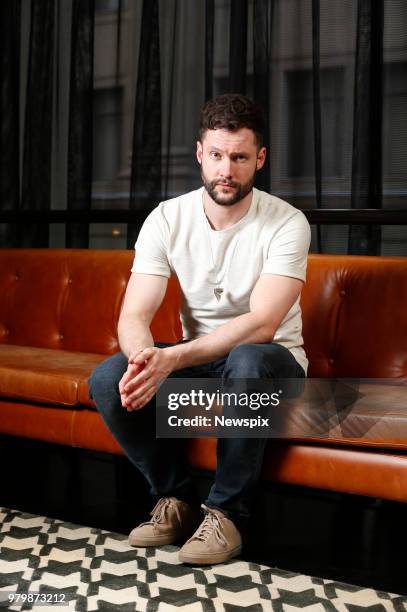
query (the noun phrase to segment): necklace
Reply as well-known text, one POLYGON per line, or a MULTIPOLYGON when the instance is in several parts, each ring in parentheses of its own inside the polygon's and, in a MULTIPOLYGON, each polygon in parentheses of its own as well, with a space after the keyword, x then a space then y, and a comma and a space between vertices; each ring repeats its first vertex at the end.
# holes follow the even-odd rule
POLYGON ((214 280, 209 280, 210 283, 214 285, 213 292, 215 297, 218 302, 221 298, 224 291, 224 280, 227 276, 230 270, 232 262, 240 236, 240 231, 235 234, 234 238, 234 242, 227 265, 222 274, 219 268, 221 267, 216 265, 210 234, 210 228, 208 220, 205 215, 205 220, 206 236, 209 250, 211 255, 212 267, 215 276, 214 280))

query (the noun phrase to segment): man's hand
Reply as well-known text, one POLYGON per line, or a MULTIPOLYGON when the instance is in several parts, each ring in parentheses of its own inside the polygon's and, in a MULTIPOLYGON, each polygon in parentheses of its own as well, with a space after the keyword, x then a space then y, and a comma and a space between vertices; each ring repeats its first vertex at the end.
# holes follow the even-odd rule
POLYGON ((123 405, 129 410, 136 410, 144 407, 153 397, 156 393, 159 387, 169 375, 173 371, 177 368, 177 360, 171 351, 154 347, 150 347, 129 356, 129 365, 127 370, 119 385, 123 405))
MULTIPOLYGON (((143 407, 144 403, 139 405, 132 401, 127 386, 130 382, 133 382, 145 367, 147 362, 146 358, 134 362, 136 358, 145 347, 151 347, 154 343, 149 326, 164 296, 168 281, 167 277, 145 274, 133 273, 129 279, 118 325, 118 334, 120 347, 123 353, 128 359, 128 367, 119 384, 119 390, 123 407, 129 411, 143 407)), ((145 399, 149 400, 154 394, 153 389, 151 394, 145 399)), ((133 390, 132 385, 128 388, 133 390)))
POLYGON ((142 369, 143 368, 138 365, 131 363, 129 363, 126 371, 121 379, 119 383, 119 389, 122 405, 125 409, 126 407, 128 411, 131 411, 131 407, 128 403, 127 395, 124 390, 125 386, 129 382, 139 374, 142 369))

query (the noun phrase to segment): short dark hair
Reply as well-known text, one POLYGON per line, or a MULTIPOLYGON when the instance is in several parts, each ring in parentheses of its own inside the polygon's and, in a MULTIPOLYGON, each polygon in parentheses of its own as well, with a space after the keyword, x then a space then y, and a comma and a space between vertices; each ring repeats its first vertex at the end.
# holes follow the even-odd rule
POLYGON ((217 96, 207 101, 204 106, 201 112, 199 132, 199 138, 201 142, 207 130, 224 129, 231 131, 236 131, 242 128, 248 128, 254 132, 257 144, 260 149, 263 143, 264 120, 262 111, 255 103, 245 96, 240 94, 229 93, 217 96))

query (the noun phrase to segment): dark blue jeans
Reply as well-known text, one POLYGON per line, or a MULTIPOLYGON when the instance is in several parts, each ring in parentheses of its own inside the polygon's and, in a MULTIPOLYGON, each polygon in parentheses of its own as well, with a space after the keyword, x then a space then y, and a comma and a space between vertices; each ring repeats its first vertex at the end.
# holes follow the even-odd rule
MULTIPOLYGON (((90 392, 105 423, 130 460, 142 473, 150 484, 153 495, 157 497, 174 496, 189 503, 198 502, 184 456, 184 441, 176 439, 155 438, 155 403, 154 399, 141 410, 129 412, 121 406, 118 384, 127 367, 127 358, 120 352, 96 367, 89 381, 90 392)), ((267 439, 239 438, 219 438, 217 444, 217 466, 215 480, 206 502, 207 506, 220 509, 242 529, 250 513, 250 504, 254 488, 259 478, 267 439)), ((246 344, 237 346, 225 357, 213 362, 172 372, 171 376, 186 378, 220 377, 224 380, 237 378, 264 379, 305 378, 304 371, 287 348, 275 343, 263 344, 246 344)), ((170 345, 156 344, 161 347, 170 345)))

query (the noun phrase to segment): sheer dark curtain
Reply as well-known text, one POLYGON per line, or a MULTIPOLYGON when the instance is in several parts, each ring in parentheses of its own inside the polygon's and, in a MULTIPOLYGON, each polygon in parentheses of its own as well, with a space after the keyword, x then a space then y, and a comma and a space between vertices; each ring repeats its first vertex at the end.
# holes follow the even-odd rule
MULTIPOLYGON (((312 0, 312 39, 313 95, 313 122, 314 144, 315 183, 315 199, 316 207, 322 208, 322 145, 321 106, 320 62, 320 0, 312 0)), ((317 229, 317 250, 321 253, 322 247, 321 227, 318 224, 317 229)))
MULTIPOLYGON (((70 99, 69 110, 68 172, 68 190, 67 207, 71 210, 87 211, 91 209, 92 183, 92 133, 93 111, 92 101, 93 93, 93 59, 94 37, 94 0, 73 0, 71 39, 70 99)), ((69 223, 66 227, 66 247, 86 248, 89 246, 89 224, 69 223)))
MULTIPOLYGON (((66 74, 60 71, 61 53, 66 52, 59 39, 61 33, 60 2, 52 0, 9 0, 0 3, 1 93, 1 154, 0 185, 1 197, 0 210, 46 213, 53 208, 52 193, 57 183, 53 174, 60 172, 58 164, 64 163, 67 177, 65 194, 58 193, 58 200, 66 203, 68 210, 81 211, 90 210, 92 191, 92 110, 94 40, 94 0, 73 0, 68 9, 72 20, 62 20, 62 27, 71 34, 70 57, 66 74), (59 109, 66 103, 61 99, 61 90, 69 93, 68 127, 64 130, 58 122, 63 116, 59 109), (67 138, 66 156, 59 154, 64 147, 60 140, 67 138)), ((48 247, 50 243, 50 226, 45 217, 45 222, 27 222, 1 225, 1 246, 48 247)), ((66 241, 59 246, 87 247, 89 243, 88 223, 66 224, 66 241)))
MULTIPOLYGON (((20 2, 16 0, 4 0, 0 5, 0 80, 1 84, 0 113, 1 118, 0 141, 0 210, 18 210, 19 204, 19 103, 20 99, 19 88, 20 60, 20 2)), ((3 246, 8 247, 18 246, 18 224, 2 224, 0 228, 0 236, 3 246)))
POLYGON ((233 92, 246 93, 247 54, 247 38, 248 16, 248 0, 232 0, 230 12, 230 39, 229 62, 229 91, 233 92))
MULTIPOLYGON (((359 0, 358 7, 356 54, 355 71, 353 147, 352 154, 352 187, 351 204, 352 208, 382 208, 382 121, 383 99, 383 38, 384 16, 384 0, 359 0)), ((381 226, 350 226, 348 253, 379 256, 381 244, 381 226)))
MULTIPOLYGON (((52 110, 53 94, 54 21, 54 0, 31 0, 31 20, 28 68, 23 146, 23 161, 21 203, 21 210, 45 211, 50 209, 51 177, 52 110)), ((28 247, 47 247, 49 239, 49 229, 47 224, 32 223, 24 225, 20 238, 20 245, 28 247)))
POLYGON ((265 165, 258 175, 256 183, 257 187, 266 191, 270 191, 270 114, 267 109, 270 109, 270 66, 271 62, 270 49, 270 43, 272 27, 272 18, 274 6, 274 0, 260 0, 253 5, 253 98, 263 111, 265 121, 264 142, 268 152, 265 165))
MULTIPOLYGON (((158 0, 144 0, 142 9, 141 30, 134 121, 132 160, 131 167, 130 202, 130 208, 136 210, 153 208, 161 198, 161 84, 158 0)), ((138 224, 133 223, 128 225, 127 238, 127 244, 129 248, 133 246, 139 230, 138 224)))
MULTIPOLYGON (((265 143, 269 152, 265 166, 256 178, 256 185, 302 209, 326 209, 407 208, 407 3, 382 0, 180 0, 3 0, 0 4, 1 96, 0 211, 40 212, 45 223, 1 224, 1 245, 133 248, 143 219, 162 200, 198 187, 201 183, 195 152, 200 107, 211 96, 232 91, 249 95, 263 108, 265 117, 265 143), (91 224, 93 210, 129 210, 130 223, 91 224), (51 225, 46 212, 57 209, 80 215, 64 227, 51 225)), ((313 226, 313 252, 369 254, 407 254, 407 237, 401 228, 343 224, 339 226, 313 226)))
MULTIPOLYGON (((400 77, 389 85, 407 101, 407 83, 400 78, 403 65, 407 75, 407 41, 400 24, 407 26, 407 9, 386 0, 346 0, 342 1, 306 0, 290 3, 279 0, 234 1, 208 0, 194 3, 194 9, 199 16, 204 30, 190 27, 188 5, 180 0, 152 3, 147 22, 145 2, 143 7, 133 146, 132 189, 131 202, 135 201, 137 192, 145 197, 146 213, 154 206, 159 196, 157 189, 145 189, 148 175, 156 176, 156 186, 160 183, 158 167, 147 162, 151 150, 158 150, 160 118, 164 156, 161 160, 163 195, 168 197, 199 185, 199 174, 191 170, 188 179, 178 181, 172 176, 186 124, 176 118, 180 90, 189 103, 185 114, 198 116, 197 109, 212 95, 230 91, 244 93, 252 97, 265 111, 265 143, 269 152, 266 166, 257 178, 256 186, 272 192, 300 208, 382 208, 384 178, 388 181, 389 207, 392 203, 392 168, 385 178, 383 169, 384 91, 383 87, 384 31, 387 22, 387 50, 392 58, 394 68, 387 73, 400 77), (195 80, 189 83, 177 78, 181 56, 190 61, 185 43, 190 38, 203 48, 202 62, 194 64, 195 80), (161 89, 161 118, 159 114, 156 94, 148 96, 169 74, 171 85, 161 89), (145 23, 154 28, 158 22, 167 27, 156 28, 156 41, 151 33, 145 34, 145 23), (136 187, 136 163, 143 169, 138 174, 143 176, 136 187), (150 14, 158 8, 158 19, 150 14), (181 52, 173 52, 177 43, 181 52)), ((313 251, 367 254, 380 254, 383 246, 380 226, 318 226, 313 231, 313 251)), ((401 125, 399 153, 407 160, 407 141, 401 125)), ((406 171, 399 170, 398 180, 407 181, 406 171)), ((188 125, 190 143, 195 140, 195 131, 188 125)), ((135 236, 129 233, 127 245, 131 246, 135 236)), ((387 111, 386 119, 394 126, 394 120, 387 111)), ((180 164, 180 176, 184 179, 185 167, 180 164)), ((407 115, 397 107, 400 118, 407 115)))
POLYGON ((214 30, 215 8, 215 0, 206 0, 205 7, 205 101, 209 99, 213 96, 213 81, 214 59, 214 30))

